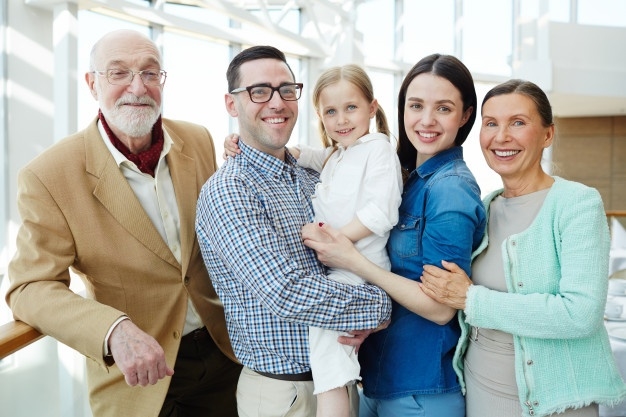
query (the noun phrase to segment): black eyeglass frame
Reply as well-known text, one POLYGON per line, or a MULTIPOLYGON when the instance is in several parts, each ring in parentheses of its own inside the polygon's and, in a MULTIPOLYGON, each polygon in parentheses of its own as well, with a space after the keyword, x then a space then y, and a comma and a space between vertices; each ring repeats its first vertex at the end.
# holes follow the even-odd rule
POLYGON ((274 92, 278 92, 278 93, 282 100, 287 101, 296 101, 300 99, 302 94, 303 83, 285 83, 287 84, 282 84, 277 87, 265 84, 261 84, 244 87, 240 87, 232 90, 229 94, 234 94, 242 92, 247 91, 251 101, 258 104, 263 103, 269 102, 273 97, 274 92), (263 101, 255 101, 252 96, 252 90, 261 87, 272 89, 268 99, 263 101), (280 91, 280 89, 285 87, 296 87, 297 95, 296 99, 288 99, 284 97, 280 91))

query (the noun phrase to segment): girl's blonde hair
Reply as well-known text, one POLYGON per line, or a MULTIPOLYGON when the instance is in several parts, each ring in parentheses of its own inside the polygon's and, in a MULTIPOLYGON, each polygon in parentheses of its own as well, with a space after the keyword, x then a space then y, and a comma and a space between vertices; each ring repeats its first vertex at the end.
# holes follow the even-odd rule
MULTIPOLYGON (((370 79, 366 72, 358 65, 348 64, 348 65, 333 67, 326 70, 321 74, 316 83, 313 92, 313 104, 317 112, 321 93, 323 89, 344 79, 359 89, 367 101, 370 103, 375 99, 373 91, 373 87, 370 79)), ((379 103, 375 117, 377 131, 389 136, 390 133, 386 116, 382 108, 379 103)), ((322 142, 324 147, 335 147, 337 143, 328 136, 323 124, 321 116, 318 112, 318 128, 322 142)))

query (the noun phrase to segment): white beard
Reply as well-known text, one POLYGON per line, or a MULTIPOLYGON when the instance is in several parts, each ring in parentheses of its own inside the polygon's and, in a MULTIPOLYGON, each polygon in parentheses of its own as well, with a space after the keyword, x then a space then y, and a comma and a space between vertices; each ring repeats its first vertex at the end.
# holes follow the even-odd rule
POLYGON ((160 114, 160 110, 154 100, 147 96, 137 97, 132 94, 126 94, 117 100, 114 107, 110 109, 100 108, 109 126, 113 126, 130 137, 141 137, 150 134, 154 125, 160 114), (127 106, 124 104, 138 104, 148 104, 150 107, 139 107, 127 106))

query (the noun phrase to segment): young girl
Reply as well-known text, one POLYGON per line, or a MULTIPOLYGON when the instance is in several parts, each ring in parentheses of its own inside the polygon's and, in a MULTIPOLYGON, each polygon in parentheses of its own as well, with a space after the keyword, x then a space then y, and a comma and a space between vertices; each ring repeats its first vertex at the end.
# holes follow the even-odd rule
MULTIPOLYGON (((299 165, 321 171, 320 182, 312 199, 316 223, 326 223, 338 229, 355 244, 357 249, 370 260, 388 271, 390 264, 385 247, 390 230, 397 223, 402 185, 399 161, 394 148, 390 143, 388 124, 384 113, 374 97, 371 81, 363 69, 355 65, 329 68, 319 78, 314 89, 313 103, 319 118, 319 129, 324 149, 315 149, 303 146, 289 150, 298 160, 299 165), (377 133, 370 133, 370 120, 376 116, 377 133)), ((337 338, 346 333, 332 330, 310 327, 310 358, 317 400, 317 416, 348 417, 350 413, 349 401, 346 386, 360 379, 360 368, 354 348, 338 343, 337 338)), ((345 269, 330 269, 329 278, 345 283, 360 285, 365 281, 345 269)), ((232 137, 225 142, 226 155, 231 156, 237 153, 236 140, 232 137)))

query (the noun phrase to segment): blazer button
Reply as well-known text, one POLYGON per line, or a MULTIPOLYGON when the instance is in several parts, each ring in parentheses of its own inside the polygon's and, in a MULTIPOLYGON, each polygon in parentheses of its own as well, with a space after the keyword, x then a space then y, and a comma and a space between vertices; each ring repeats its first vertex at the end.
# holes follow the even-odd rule
POLYGON ((188 286, 189 284, 190 278, 187 276, 185 276, 183 282, 185 286, 188 286))
POLYGON ((180 339, 180 332, 176 331, 174 331, 173 334, 174 339, 176 340, 180 339))

